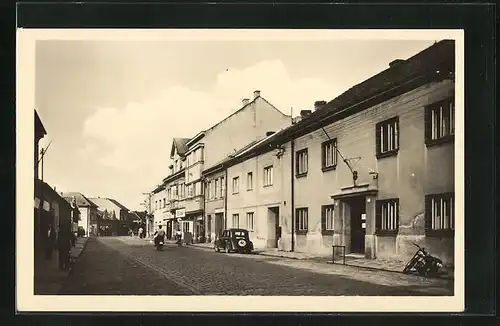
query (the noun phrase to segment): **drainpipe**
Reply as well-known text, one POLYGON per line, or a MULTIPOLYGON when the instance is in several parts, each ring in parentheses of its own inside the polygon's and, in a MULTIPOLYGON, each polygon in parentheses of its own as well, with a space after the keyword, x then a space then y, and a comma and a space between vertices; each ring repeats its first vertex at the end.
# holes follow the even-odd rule
POLYGON ((294 236, 295 231, 294 226, 295 209, 294 206, 294 141, 292 138, 291 143, 291 250, 293 253, 295 245, 294 236))
POLYGON ((225 186, 224 201, 224 230, 227 226, 227 207, 228 181, 228 172, 227 165, 224 169, 225 173, 225 179, 224 177, 225 182, 225 186))

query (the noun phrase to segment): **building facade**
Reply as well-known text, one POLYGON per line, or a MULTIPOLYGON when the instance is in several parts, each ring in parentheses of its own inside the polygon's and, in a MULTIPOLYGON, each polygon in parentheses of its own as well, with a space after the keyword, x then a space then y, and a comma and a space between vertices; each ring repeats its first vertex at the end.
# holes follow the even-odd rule
POLYGON ((186 218, 193 223, 194 240, 201 242, 212 241, 218 232, 229 225, 225 205, 228 182, 224 170, 219 169, 221 162, 225 162, 251 143, 266 137, 266 133, 275 131, 291 124, 291 117, 284 114, 261 96, 260 91, 256 90, 253 94, 253 99, 243 99, 241 108, 214 126, 198 134, 187 143, 188 149, 186 153, 186 171, 185 176, 187 192, 186 207, 186 218))
MULTIPOLYGON (((115 199, 102 197, 92 197, 94 198, 89 198, 91 202, 95 203, 100 211, 105 212, 107 211, 111 218, 111 220, 119 221, 115 232, 114 230, 112 235, 121 235, 119 236, 127 235, 131 224, 129 220, 129 209, 115 199)), ((92 220, 93 222, 93 229, 95 235, 97 231, 97 220, 96 218, 92 220)))
POLYGON ((97 212, 98 206, 92 201, 81 193, 77 192, 66 192, 61 194, 61 196, 71 201, 75 201, 78 208, 80 212, 80 218, 78 222, 78 227, 83 228, 85 232, 85 236, 89 236, 93 232, 93 228, 97 219, 97 212))
MULTIPOLYGON (((358 85, 324 105, 275 137, 285 152, 291 151, 289 167, 294 172, 291 184, 284 183, 283 191, 291 193, 291 215, 284 216, 291 228, 282 228, 282 240, 289 239, 291 250, 322 255, 332 254, 332 245, 345 246, 347 254, 358 254, 368 258, 406 260, 416 251, 412 243, 423 245, 448 264, 453 264, 454 234, 454 42, 442 41, 406 60, 398 60, 396 65, 358 85)), ((272 143, 261 145, 272 147, 272 143)))
POLYGON ((282 228, 289 228, 288 233, 292 232, 286 216, 289 216, 290 198, 289 185, 291 177, 289 161, 290 152, 281 147, 261 153, 256 151, 262 142, 270 141, 274 138, 274 134, 269 134, 268 136, 237 154, 229 163, 227 169, 228 186, 227 195, 227 212, 228 220, 227 227, 234 228, 243 228, 249 230, 249 236, 256 249, 277 248, 286 249, 286 241, 282 241, 282 228))

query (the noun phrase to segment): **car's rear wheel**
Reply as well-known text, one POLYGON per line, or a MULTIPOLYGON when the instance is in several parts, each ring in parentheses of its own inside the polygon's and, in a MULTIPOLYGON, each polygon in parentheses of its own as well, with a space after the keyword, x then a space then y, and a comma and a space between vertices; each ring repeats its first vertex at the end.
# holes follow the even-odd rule
POLYGON ((219 252, 220 251, 218 247, 219 246, 214 245, 214 250, 215 252, 219 252))

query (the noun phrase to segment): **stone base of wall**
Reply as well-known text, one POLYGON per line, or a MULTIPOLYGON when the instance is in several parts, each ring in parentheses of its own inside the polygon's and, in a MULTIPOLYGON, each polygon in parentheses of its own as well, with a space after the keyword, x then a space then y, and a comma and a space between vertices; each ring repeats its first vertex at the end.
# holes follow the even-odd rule
MULTIPOLYGON (((446 266, 452 267, 454 264, 454 238, 433 238, 422 235, 399 235, 395 236, 365 235, 365 258, 370 259, 377 259, 391 261, 408 261, 418 249, 412 243, 416 243, 427 250, 433 255, 441 259, 446 266)), ((346 245, 346 254, 350 254, 349 236, 339 234, 331 235, 323 235, 320 233, 315 233, 304 235, 295 235, 295 251, 309 254, 315 256, 322 257, 332 253, 332 245, 346 245)), ((291 238, 290 234, 283 234, 279 242, 278 250, 283 251, 291 251, 291 238)))

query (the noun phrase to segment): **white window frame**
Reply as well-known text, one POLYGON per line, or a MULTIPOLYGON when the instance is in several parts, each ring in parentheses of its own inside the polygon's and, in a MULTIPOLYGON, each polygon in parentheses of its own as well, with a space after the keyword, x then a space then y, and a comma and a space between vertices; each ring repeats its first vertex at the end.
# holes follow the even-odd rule
POLYGON ((376 141, 378 142, 377 147, 377 155, 382 155, 399 151, 399 136, 400 132, 399 127, 399 117, 398 116, 377 123, 376 127, 378 136, 376 141))
POLYGON ((296 216, 295 216, 297 223, 296 221, 297 230, 295 231, 302 232, 307 232, 308 230, 308 208, 304 207, 302 208, 297 208, 296 211, 296 216))
POLYGON ((232 182, 232 193, 234 194, 238 194, 239 192, 239 177, 233 177, 232 182))
POLYGON ((300 176, 304 175, 308 173, 308 149, 306 148, 296 152, 296 176, 300 176))
POLYGON ((247 175, 247 191, 249 191, 253 190, 253 172, 248 172, 247 175))
POLYGON ((246 213, 247 221, 247 227, 249 231, 254 231, 254 230, 255 224, 254 226, 255 221, 254 216, 254 212, 248 212, 246 213))
POLYGON ((236 214, 232 214, 232 222, 233 228, 239 228, 239 214, 235 213, 236 214), (235 223, 235 218, 236 220, 237 223, 235 223))
POLYGON ((271 166, 264 167, 264 173, 263 186, 265 187, 274 185, 273 184, 273 165, 269 165, 271 166))
POLYGON ((322 168, 331 168, 336 167, 337 163, 337 155, 338 157, 337 150, 337 139, 335 138, 322 143, 322 168))

